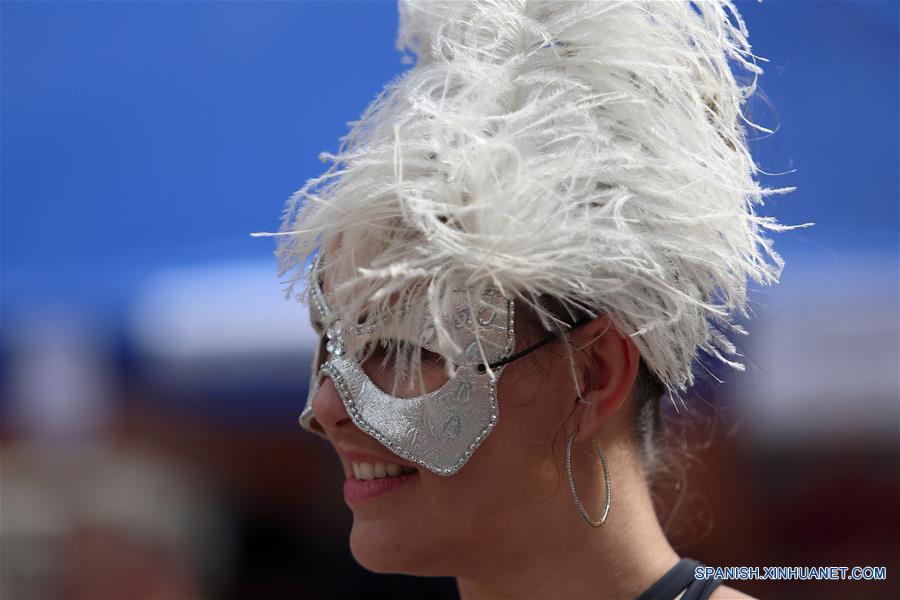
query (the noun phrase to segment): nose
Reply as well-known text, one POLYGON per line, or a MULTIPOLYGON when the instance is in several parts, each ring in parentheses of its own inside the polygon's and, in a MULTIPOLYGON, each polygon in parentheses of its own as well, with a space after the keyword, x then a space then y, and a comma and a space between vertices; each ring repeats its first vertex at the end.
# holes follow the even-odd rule
POLYGON ((353 423, 349 416, 334 384, 330 377, 323 377, 317 391, 314 395, 311 406, 313 415, 310 425, 313 429, 325 436, 331 438, 333 433, 337 430, 353 423))

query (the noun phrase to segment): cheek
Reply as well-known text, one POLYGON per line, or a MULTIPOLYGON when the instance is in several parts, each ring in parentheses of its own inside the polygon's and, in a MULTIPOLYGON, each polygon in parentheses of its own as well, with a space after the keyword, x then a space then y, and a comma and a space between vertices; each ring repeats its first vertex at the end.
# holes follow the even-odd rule
POLYGON ((570 411, 568 390, 564 382, 545 369, 525 361, 504 373, 499 385, 501 416, 495 432, 495 439, 489 438, 486 442, 492 442, 497 463, 502 463, 506 470, 506 484, 524 499, 535 503, 552 497, 556 492, 563 473, 561 469, 564 459, 565 422, 570 411))
POLYGON ((563 427, 572 410, 576 406, 574 386, 566 370, 554 364, 554 369, 540 364, 526 356, 519 364, 510 365, 514 368, 504 372, 500 380, 499 391, 501 422, 505 419, 508 426, 504 432, 504 437, 519 438, 519 445, 530 443, 542 446, 547 452, 564 433, 563 427))

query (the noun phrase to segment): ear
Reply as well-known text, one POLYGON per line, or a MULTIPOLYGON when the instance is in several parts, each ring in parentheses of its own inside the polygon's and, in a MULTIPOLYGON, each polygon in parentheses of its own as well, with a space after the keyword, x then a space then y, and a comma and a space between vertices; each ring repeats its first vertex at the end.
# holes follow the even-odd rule
POLYGON ((631 337, 623 335, 607 317, 598 317, 570 336, 570 341, 577 348, 581 348, 582 416, 579 422, 578 440, 587 439, 604 425, 621 407, 630 394, 636 378, 640 360, 639 350, 631 337))

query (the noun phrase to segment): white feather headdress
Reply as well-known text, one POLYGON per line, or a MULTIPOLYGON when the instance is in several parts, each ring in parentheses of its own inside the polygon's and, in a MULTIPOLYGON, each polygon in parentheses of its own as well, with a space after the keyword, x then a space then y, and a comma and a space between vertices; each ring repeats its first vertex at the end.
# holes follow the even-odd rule
MULTIPOLYGON (((757 171, 746 144, 746 127, 758 128, 741 111, 760 74, 741 16, 730 2, 501 0, 401 2, 398 47, 417 56, 414 66, 384 88, 344 138, 337 153, 320 155, 332 163, 326 174, 308 181, 287 203, 278 252, 282 272, 301 282, 309 255, 318 250, 324 256, 320 266, 336 284, 330 299, 345 324, 396 316, 399 306, 424 306, 432 317, 453 289, 470 289, 473 306, 486 286, 497 288, 534 310, 548 328, 558 322, 539 299, 546 294, 571 307, 609 316, 621 331, 632 336, 648 366, 671 391, 684 390, 693 383, 692 365, 701 351, 741 369, 726 333, 742 332, 732 319, 745 314, 747 278, 766 284, 777 281, 783 265, 765 232, 787 228, 755 212, 764 196, 793 189, 764 189, 753 179, 757 171)), ((416 366, 415 350, 398 343, 394 351, 416 366)))

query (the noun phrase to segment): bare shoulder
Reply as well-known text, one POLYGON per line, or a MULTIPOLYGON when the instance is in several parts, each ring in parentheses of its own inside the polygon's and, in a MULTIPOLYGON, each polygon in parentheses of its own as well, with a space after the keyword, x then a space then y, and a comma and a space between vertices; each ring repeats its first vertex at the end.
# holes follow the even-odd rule
POLYGON ((710 596, 710 600, 756 600, 755 598, 744 593, 736 589, 722 585, 719 585, 710 596))

